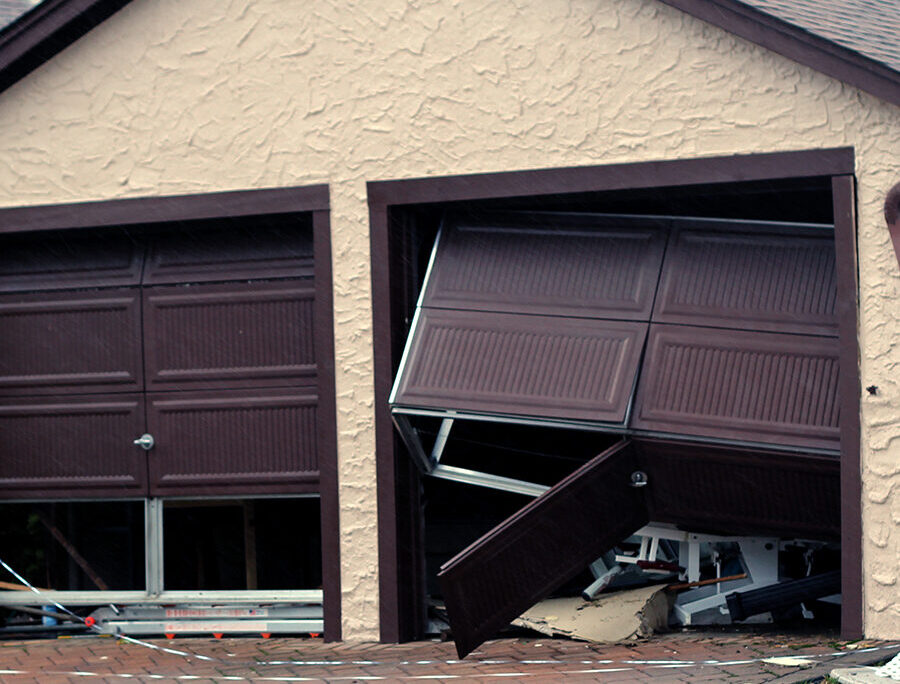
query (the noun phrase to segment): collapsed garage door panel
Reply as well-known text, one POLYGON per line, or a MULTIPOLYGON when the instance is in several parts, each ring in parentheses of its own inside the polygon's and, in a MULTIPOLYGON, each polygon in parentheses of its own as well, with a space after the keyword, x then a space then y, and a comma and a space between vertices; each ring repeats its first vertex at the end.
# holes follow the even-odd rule
POLYGON ((250 225, 217 231, 185 229, 156 236, 151 243, 143 280, 148 285, 221 281, 233 281, 266 278, 293 277, 313 277, 313 248, 311 227, 303 219, 292 217, 278 225, 250 225))
POLYGON ((494 216, 474 222, 452 217, 445 222, 434 260, 433 269, 423 306, 455 309, 648 321, 665 243, 665 233, 660 229, 661 221, 531 214, 494 216))
POLYGON ((314 489, 318 479, 318 463, 316 439, 316 396, 311 389, 236 390, 213 392, 148 393, 147 423, 157 443, 149 453, 151 495, 171 495, 185 493, 225 494, 235 491, 247 492, 256 487, 266 486, 270 492, 282 491, 286 493, 314 489))
POLYGON ((13 235, 0 238, 0 292, 14 292, 136 285, 140 283, 144 256, 144 246, 124 232, 106 231, 86 231, 66 234, 44 234, 38 241, 31 237, 13 235))
POLYGON ((393 401, 398 405, 619 422, 624 420, 647 328, 646 323, 507 314, 473 315, 464 311, 421 309, 416 333, 408 346, 406 364, 393 401))
POLYGON ((136 393, 109 395, 42 397, 3 400, 0 404, 0 495, 4 498, 26 498, 59 495, 90 496, 141 496, 146 485, 146 464, 144 452, 132 443, 144 430, 143 394, 136 393))
POLYGON ((685 326, 651 325, 645 362, 639 386, 633 426, 637 429, 813 448, 835 449, 839 447, 838 412, 838 342, 836 338, 740 331, 731 331, 685 326))
POLYGON ((460 553, 443 566, 439 576, 458 652, 464 656, 554 589, 577 573, 622 539, 630 535, 648 522, 646 506, 639 490, 629 486, 631 473, 635 470, 634 452, 630 442, 624 441, 603 452, 460 553))
POLYGON ((786 453, 775 454, 730 447, 646 440, 634 440, 640 468, 647 474, 648 484, 643 490, 647 497, 650 518, 656 522, 671 523, 692 531, 734 535, 767 535, 819 539, 837 539, 840 529, 840 462, 836 457, 786 453))
POLYGON ((88 393, 141 390, 143 383, 140 337, 140 297, 138 287, 92 291, 19 294, 0 296, 0 390, 0 395, 26 394, 88 393))
POLYGON ((821 230, 779 235, 745 229, 738 232, 734 223, 726 223, 727 230, 694 229, 683 227, 674 231, 667 253, 653 314, 653 322, 701 325, 837 336, 835 259, 833 234, 821 230))
POLYGON ((147 288, 144 292, 146 370, 149 389, 159 390, 222 387, 279 386, 313 383, 316 370, 314 352, 314 287, 310 280, 279 281, 147 288))

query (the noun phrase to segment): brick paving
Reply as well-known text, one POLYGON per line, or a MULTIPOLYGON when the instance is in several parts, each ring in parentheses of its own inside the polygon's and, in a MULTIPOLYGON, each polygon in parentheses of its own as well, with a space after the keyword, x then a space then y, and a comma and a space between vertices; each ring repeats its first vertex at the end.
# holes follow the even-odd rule
POLYGON ((601 645, 558 639, 522 637, 491 640, 462 661, 458 660, 451 642, 426 641, 397 645, 369 644, 326 644, 320 639, 298 638, 188 638, 147 640, 154 648, 110 637, 92 636, 0 642, 0 680, 3 684, 91 682, 259 682, 320 681, 330 682, 379 681, 526 681, 534 684, 560 681, 651 682, 658 684, 689 682, 817 682, 833 669, 885 661, 900 650, 900 644, 873 641, 847 644, 823 634, 691 630, 623 644, 601 645), (808 667, 762 662, 769 657, 806 659, 808 667))

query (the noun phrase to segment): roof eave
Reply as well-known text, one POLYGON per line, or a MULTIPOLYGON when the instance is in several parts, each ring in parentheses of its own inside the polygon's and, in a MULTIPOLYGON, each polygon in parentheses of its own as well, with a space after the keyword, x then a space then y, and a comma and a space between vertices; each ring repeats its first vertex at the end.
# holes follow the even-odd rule
POLYGON ((71 44, 127 4, 131 0, 45 0, 0 32, 0 92, 5 90, 71 44))
POLYGON ((895 105, 900 106, 900 73, 883 64, 791 24, 778 18, 734 0, 659 0, 664 3, 749 41, 860 89, 895 105))

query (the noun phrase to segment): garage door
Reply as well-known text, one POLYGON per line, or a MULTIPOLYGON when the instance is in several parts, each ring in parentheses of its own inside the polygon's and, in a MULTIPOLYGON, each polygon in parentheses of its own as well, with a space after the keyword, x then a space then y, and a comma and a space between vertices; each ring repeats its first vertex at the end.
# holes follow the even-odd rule
POLYGON ((0 496, 11 498, 40 496, 115 497, 174 494, 291 493, 317 490, 318 470, 316 434, 317 366, 313 341, 315 290, 311 224, 301 217, 181 225, 177 231, 146 229, 90 231, 4 238, 0 264, 0 496), (147 433, 154 444, 148 451, 133 442, 147 433))
MULTIPOLYGON (((418 458, 428 474, 453 479, 439 460, 457 419, 488 421, 501 431, 504 423, 575 427, 616 432, 627 438, 555 486, 446 563, 439 576, 459 652, 462 656, 648 520, 725 534, 772 535, 836 539, 839 529, 838 345, 834 239, 830 226, 792 226, 700 219, 668 219, 524 213, 514 214, 448 215, 443 222, 391 397, 392 409, 409 445, 420 441, 414 422, 444 418, 430 458, 418 458), (630 488, 630 476, 638 477, 641 489, 630 488)), ((495 468, 487 465, 462 481, 498 484, 495 468)))

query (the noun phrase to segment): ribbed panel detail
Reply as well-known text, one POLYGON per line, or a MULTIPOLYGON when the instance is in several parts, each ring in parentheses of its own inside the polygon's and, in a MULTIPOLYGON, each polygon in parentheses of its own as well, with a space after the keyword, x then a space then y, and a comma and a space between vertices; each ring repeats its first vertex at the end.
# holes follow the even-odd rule
POLYGON ((59 488, 58 480, 66 480, 64 486, 75 491, 81 486, 104 485, 104 480, 114 478, 124 484, 144 481, 142 452, 131 443, 142 432, 143 416, 138 400, 102 400, 95 403, 82 401, 68 402, 63 399, 45 400, 38 403, 26 400, 22 404, 0 406, 0 489, 15 489, 17 485, 35 487, 37 480, 59 488))
POLYGON ((0 292, 35 290, 54 290, 66 288, 135 285, 139 284, 144 253, 143 246, 135 243, 131 237, 120 233, 68 231, 65 235, 19 236, 0 236, 0 292))
POLYGON ((233 483, 250 480, 254 482, 280 481, 286 476, 317 471, 315 397, 294 395, 273 396, 232 392, 220 392, 218 396, 196 398, 175 398, 173 394, 152 400, 150 409, 157 445, 150 459, 156 484, 176 485, 181 482, 197 484, 204 481, 219 482, 224 478, 233 483))
POLYGON ((630 444, 620 443, 592 460, 479 539, 444 565, 439 576, 458 651, 462 657, 580 571, 588 564, 648 522, 646 506, 639 491, 628 485, 635 464, 630 444))
POLYGON ((672 252, 666 259, 660 294, 653 321, 691 323, 751 329, 760 329, 759 323, 778 324, 776 329, 836 333, 835 303, 836 285, 834 243, 831 236, 819 238, 741 234, 726 234, 686 231, 679 235, 672 252))
POLYGON ((471 316, 464 312, 425 310, 397 403, 453 408, 605 420, 622 420, 635 373, 646 326, 638 323, 578 320, 503 314, 471 316))
POLYGON ((660 232, 647 229, 620 230, 598 229, 591 231, 564 230, 457 228, 448 227, 442 236, 432 282, 425 302, 427 306, 478 310, 635 319, 646 319, 655 287, 664 240, 660 232))
POLYGON ((837 411, 836 392, 838 377, 837 359, 805 356, 787 353, 778 354, 673 344, 667 347, 659 363, 672 371, 660 381, 656 405, 659 409, 679 414, 696 414, 752 421, 837 427, 837 411))
POLYGON ((57 295, 5 297, 0 300, 0 393, 43 393, 65 391, 94 392, 117 388, 134 389, 140 385, 140 325, 136 292, 131 289, 83 293, 61 293, 57 295))
POLYGON ((148 297, 148 373, 154 386, 183 382, 218 381, 227 386, 239 380, 267 379, 281 382, 314 372, 314 304, 312 291, 283 284, 238 284, 231 286, 203 286, 154 290, 148 297))
POLYGON ((668 424, 680 424, 679 431, 702 434, 713 428, 722 428, 724 436, 737 436, 734 432, 743 430, 758 437, 768 433, 768 442, 774 434, 790 444, 789 436, 837 440, 838 422, 838 345, 836 339, 749 332, 727 332, 681 326, 671 328, 652 326, 650 340, 646 384, 641 387, 640 427, 664 427, 668 424))
POLYGON ((652 520, 685 526, 689 529, 704 530, 728 534, 795 536, 822 539, 837 538, 840 530, 840 460, 834 457, 743 450, 725 447, 647 441, 638 443, 640 466, 648 475, 649 483, 644 492, 651 504, 650 516, 652 520))
POLYGON ((153 242, 144 275, 144 284, 158 284, 186 282, 230 281, 263 278, 313 276, 313 247, 311 226, 294 225, 279 228, 257 226, 225 231, 193 230, 188 229, 157 236, 153 242))

